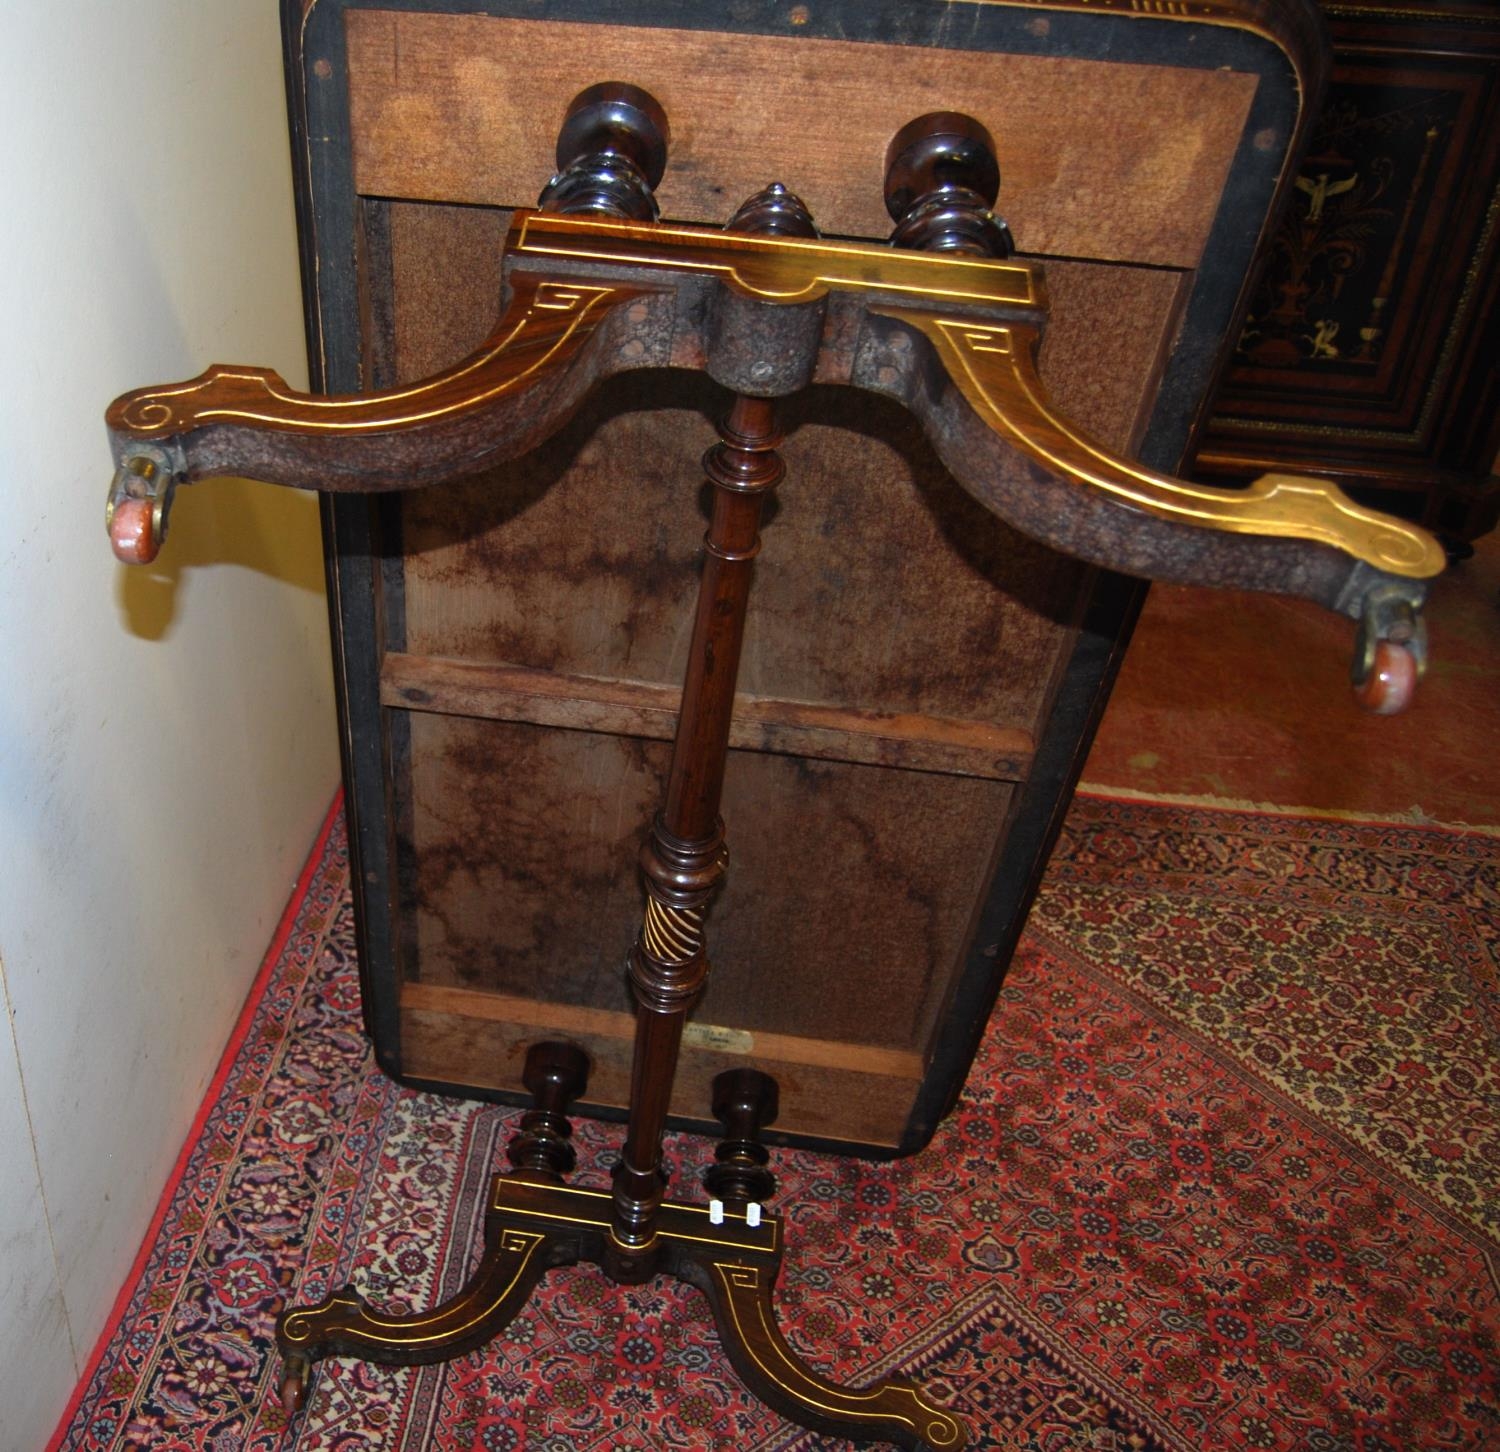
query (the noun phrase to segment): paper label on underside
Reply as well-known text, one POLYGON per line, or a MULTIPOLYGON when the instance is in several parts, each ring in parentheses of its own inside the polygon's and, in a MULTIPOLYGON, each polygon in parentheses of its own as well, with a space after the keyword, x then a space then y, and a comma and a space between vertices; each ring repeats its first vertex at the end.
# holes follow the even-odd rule
POLYGON ((754 1036, 750 1032, 721 1026, 691 1023, 684 1028, 683 1042, 692 1047, 736 1054, 747 1054, 753 1052, 754 1036))

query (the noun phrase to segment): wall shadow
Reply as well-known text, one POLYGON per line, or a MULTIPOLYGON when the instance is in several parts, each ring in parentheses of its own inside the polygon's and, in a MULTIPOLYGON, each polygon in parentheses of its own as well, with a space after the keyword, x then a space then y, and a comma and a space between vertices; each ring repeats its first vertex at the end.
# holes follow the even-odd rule
POLYGON ((227 566, 250 570, 320 597, 325 592, 317 496, 244 479, 222 478, 180 487, 171 514, 168 537, 156 561, 146 566, 117 566, 116 596, 124 629, 141 640, 168 639, 195 577, 206 569, 227 566))

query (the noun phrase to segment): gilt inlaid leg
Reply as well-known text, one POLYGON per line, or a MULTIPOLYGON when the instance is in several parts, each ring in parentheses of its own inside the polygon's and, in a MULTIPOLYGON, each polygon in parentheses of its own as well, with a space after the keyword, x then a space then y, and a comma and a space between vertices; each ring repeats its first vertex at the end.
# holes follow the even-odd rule
MULTIPOLYGON (((510 1324, 547 1268, 577 1262, 584 1253, 577 1228, 539 1227, 509 1222, 500 1207, 506 1177, 497 1176, 491 1191, 491 1207, 486 1219, 485 1251, 472 1277, 454 1296, 434 1309, 394 1317, 371 1309, 351 1284, 314 1306, 289 1309, 278 1316, 276 1336, 283 1358, 281 1400, 290 1415, 303 1404, 313 1362, 332 1355, 345 1355, 389 1365, 424 1365, 447 1360, 485 1344, 510 1324)), ((582 1051, 567 1043, 543 1042, 528 1050, 523 1080, 534 1099, 508 1149, 515 1179, 539 1185, 560 1185, 574 1158, 565 1110, 586 1085, 588 1062, 582 1051)))
POLYGON ((283 1357, 282 1401, 290 1415, 303 1403, 312 1363, 328 1356, 350 1356, 387 1365, 424 1365, 448 1360, 484 1345, 500 1333, 519 1312, 543 1273, 553 1266, 573 1263, 579 1258, 576 1240, 508 1227, 494 1235, 473 1277, 458 1294, 432 1310, 392 1317, 372 1309, 350 1285, 315 1306, 286 1311, 277 1319, 276 1338, 283 1357))
POLYGON ((967 1445, 966 1429, 957 1418, 925 1399, 915 1386, 898 1377, 857 1389, 837 1386, 806 1365, 789 1345, 777 1325, 771 1298, 781 1256, 725 1256, 711 1248, 687 1250, 679 1259, 678 1274, 703 1289, 710 1299, 724 1351, 747 1386, 764 1402, 801 1427, 861 1442, 888 1441, 907 1448, 949 1452, 967 1445))

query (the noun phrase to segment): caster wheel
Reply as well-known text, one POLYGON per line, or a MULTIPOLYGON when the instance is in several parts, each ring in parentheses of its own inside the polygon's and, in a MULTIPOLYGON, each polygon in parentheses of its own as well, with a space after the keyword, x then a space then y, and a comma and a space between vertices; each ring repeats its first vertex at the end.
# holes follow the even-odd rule
POLYGON ((1405 710, 1412 699, 1417 677, 1416 661, 1412 653, 1404 647, 1384 639, 1376 645, 1374 666, 1366 680, 1355 688, 1356 699, 1366 710, 1379 715, 1393 715, 1405 710))
POLYGON ((311 1364, 299 1357, 289 1357, 284 1360, 279 1386, 279 1397, 284 1411, 290 1420, 305 1406, 311 1370, 311 1364))
POLYGON ((146 564, 155 559, 159 549, 153 531, 154 503, 148 499, 125 498, 119 501, 114 508, 109 527, 112 548, 117 558, 126 564, 146 564))

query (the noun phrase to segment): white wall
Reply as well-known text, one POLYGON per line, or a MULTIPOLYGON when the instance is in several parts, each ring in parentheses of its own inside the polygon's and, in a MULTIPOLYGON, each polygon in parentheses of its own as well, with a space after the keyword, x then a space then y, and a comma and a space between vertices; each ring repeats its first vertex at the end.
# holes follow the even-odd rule
POLYGON ((261 485, 206 483, 181 492, 159 565, 132 573, 111 560, 102 514, 110 467, 101 411, 123 389, 192 375, 211 361, 264 363, 306 382, 275 0, 57 0, 6 7, 0 62, 0 502, 0 989, 0 1450, 43 1446, 89 1356, 336 783, 337 769, 315 503, 261 485))

